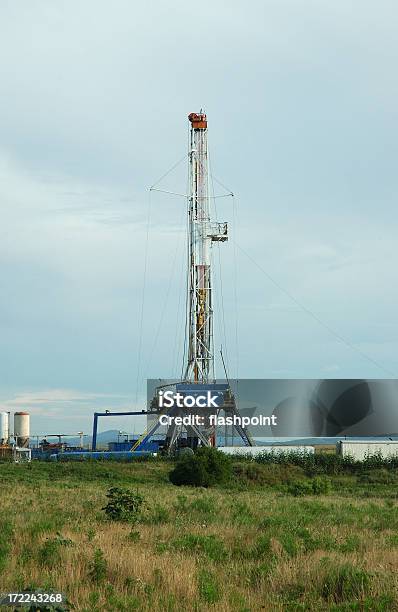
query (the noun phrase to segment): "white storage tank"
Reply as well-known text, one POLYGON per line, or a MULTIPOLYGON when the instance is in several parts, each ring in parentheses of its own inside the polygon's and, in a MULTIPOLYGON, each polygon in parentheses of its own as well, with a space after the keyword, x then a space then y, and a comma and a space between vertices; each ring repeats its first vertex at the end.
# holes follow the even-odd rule
POLYGON ((217 447, 218 450, 229 455, 247 455, 254 456, 265 453, 277 455, 278 454, 288 454, 292 453, 301 454, 314 454, 314 446, 294 445, 269 445, 267 446, 235 446, 217 447))
POLYGON ((7 412, 0 412, 0 445, 3 445, 8 443, 9 439, 9 413, 7 412))
POLYGON ((29 447, 30 425, 30 417, 29 413, 25 412, 16 412, 14 415, 14 436, 16 443, 17 447, 29 447))

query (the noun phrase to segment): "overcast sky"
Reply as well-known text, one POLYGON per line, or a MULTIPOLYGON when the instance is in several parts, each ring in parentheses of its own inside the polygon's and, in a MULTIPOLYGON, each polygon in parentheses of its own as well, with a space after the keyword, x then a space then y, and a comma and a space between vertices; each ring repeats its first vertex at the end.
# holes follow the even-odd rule
MULTIPOLYGON (((292 0, 132 2, 128 0, 20 0, 2 0, 0 7, 0 409, 31 411, 33 433, 90 431, 93 410, 144 408, 145 378, 178 376, 182 354, 185 199, 148 193, 148 187, 187 153, 187 115, 204 107, 208 115, 213 174, 237 194, 236 200, 218 199, 217 218, 230 222, 231 242, 220 246, 224 299, 218 290, 216 347, 223 343, 231 377, 324 378, 385 378, 398 373, 397 254, 398 39, 396 35, 398 8, 394 0, 292 0), (142 291, 149 204, 149 250, 145 293, 142 291), (139 357, 140 313, 144 294, 142 349, 139 357)), ((185 191, 186 169, 184 162, 162 183, 169 189, 185 191)), ((132 420, 111 420, 101 428, 133 429, 132 420)), ((216 251, 216 287, 220 287, 219 255, 216 251)))

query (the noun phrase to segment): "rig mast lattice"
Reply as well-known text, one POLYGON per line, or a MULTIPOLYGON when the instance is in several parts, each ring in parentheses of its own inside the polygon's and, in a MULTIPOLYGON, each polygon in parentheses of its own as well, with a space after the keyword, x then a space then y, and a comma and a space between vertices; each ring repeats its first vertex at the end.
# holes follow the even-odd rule
POLYGON ((228 237, 227 223, 211 222, 209 178, 209 165, 207 139, 207 117, 202 111, 198 114, 190 113, 189 120, 191 125, 190 132, 189 167, 188 224, 189 289, 188 304, 188 360, 185 373, 185 380, 196 383, 203 383, 214 382, 213 322, 211 252, 212 241, 226 241, 228 237))

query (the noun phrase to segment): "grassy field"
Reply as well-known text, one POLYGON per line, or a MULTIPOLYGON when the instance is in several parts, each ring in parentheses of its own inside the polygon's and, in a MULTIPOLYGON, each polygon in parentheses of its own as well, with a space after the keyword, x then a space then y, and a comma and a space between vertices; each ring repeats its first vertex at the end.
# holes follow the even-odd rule
POLYGON ((61 591, 67 595, 70 609, 90 612, 109 610, 177 611, 188 610, 246 611, 265 610, 398 610, 398 478, 396 469, 372 468, 354 473, 316 474, 299 465, 236 463, 234 479, 229 485, 208 490, 173 486, 167 481, 171 464, 165 460, 124 464, 111 462, 65 463, 0 464, 0 591, 39 589, 61 591), (111 486, 127 487, 141 494, 146 501, 140 517, 134 524, 109 521, 102 509, 107 502, 106 493, 111 486))

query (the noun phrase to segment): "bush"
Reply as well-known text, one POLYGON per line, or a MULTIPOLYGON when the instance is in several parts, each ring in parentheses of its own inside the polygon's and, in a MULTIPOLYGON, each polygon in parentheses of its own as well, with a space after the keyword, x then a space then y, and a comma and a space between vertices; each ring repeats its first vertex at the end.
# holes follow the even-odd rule
POLYGON ((107 505, 103 509, 110 520, 136 522, 139 518, 141 512, 141 508, 144 502, 144 498, 139 494, 124 488, 114 487, 108 490, 107 496, 109 500, 107 505))
POLYGON ((208 447, 199 447, 194 455, 184 455, 178 461, 174 469, 170 472, 169 477, 170 481, 176 486, 185 485, 207 487, 224 483, 232 477, 232 464, 230 458, 226 455, 214 448, 208 447))
POLYGON ((98 584, 102 583, 105 579, 107 575, 107 563, 103 553, 100 549, 96 549, 94 553, 94 557, 90 564, 89 572, 89 576, 92 581, 98 584))

